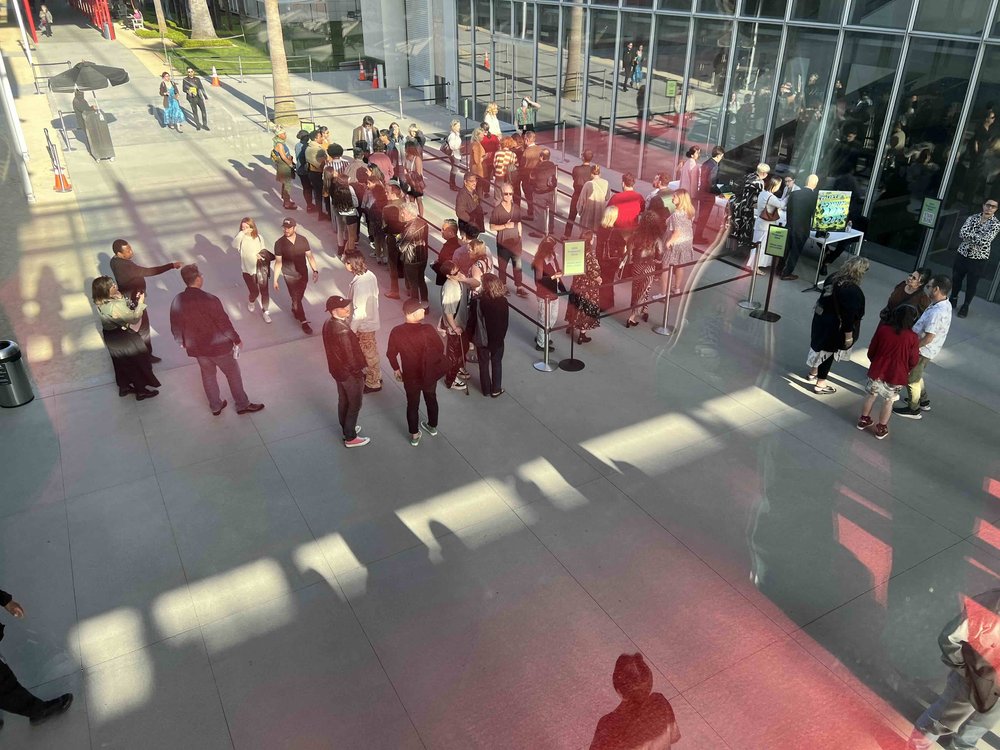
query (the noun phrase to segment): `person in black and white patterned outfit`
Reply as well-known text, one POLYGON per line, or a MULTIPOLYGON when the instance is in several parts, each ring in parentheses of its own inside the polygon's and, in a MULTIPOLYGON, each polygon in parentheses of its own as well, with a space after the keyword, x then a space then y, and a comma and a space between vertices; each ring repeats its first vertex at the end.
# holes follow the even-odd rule
POLYGON ((950 300, 953 307, 957 307, 959 295, 963 282, 967 281, 965 301, 958 310, 957 316, 963 318, 967 316, 970 304, 975 295, 978 283, 988 264, 992 243, 1000 231, 1000 220, 996 216, 999 201, 988 197, 984 202, 981 214, 970 216, 964 223, 960 231, 961 242, 957 250, 953 267, 953 283, 950 300))

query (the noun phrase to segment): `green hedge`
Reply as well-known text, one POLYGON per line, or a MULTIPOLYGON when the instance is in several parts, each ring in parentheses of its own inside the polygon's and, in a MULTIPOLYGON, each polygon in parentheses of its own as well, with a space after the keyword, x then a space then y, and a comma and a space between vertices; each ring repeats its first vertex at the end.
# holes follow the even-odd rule
POLYGON ((184 39, 179 44, 180 47, 185 48, 191 47, 196 48, 221 47, 233 47, 231 40, 219 39, 184 39))
MULTIPOLYGON (((144 28, 136 31, 136 34, 141 38, 159 38, 160 34, 158 25, 154 22, 147 21, 144 22, 144 28), (152 33, 151 36, 146 33, 147 31, 152 33)), ((188 39, 187 35, 184 32, 174 28, 170 28, 170 23, 168 20, 168 27, 164 34, 166 39, 176 44, 180 44, 188 39)))
POLYGON ((159 38, 159 32, 151 29, 144 28, 140 28, 135 30, 135 34, 140 38, 148 39, 159 38))

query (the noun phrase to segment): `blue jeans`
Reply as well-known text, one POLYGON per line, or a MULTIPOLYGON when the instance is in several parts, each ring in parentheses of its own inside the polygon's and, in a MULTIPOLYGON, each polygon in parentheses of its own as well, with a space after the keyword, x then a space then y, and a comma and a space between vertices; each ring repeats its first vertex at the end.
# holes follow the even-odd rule
POLYGON ((969 700, 970 689, 962 673, 954 669, 949 675, 946 686, 937 701, 930 705, 918 719, 908 745, 916 750, 923 750, 931 748, 939 737, 946 734, 952 734, 951 747, 957 750, 974 750, 978 742, 1000 719, 1000 701, 988 711, 983 713, 977 711, 969 700))
POLYGON ((219 411, 222 407, 222 401, 216 372, 216 368, 222 371, 228 382, 233 397, 236 410, 241 410, 247 407, 250 402, 243 385, 239 364, 231 352, 221 355, 196 357, 201 371, 202 383, 212 411, 219 411))

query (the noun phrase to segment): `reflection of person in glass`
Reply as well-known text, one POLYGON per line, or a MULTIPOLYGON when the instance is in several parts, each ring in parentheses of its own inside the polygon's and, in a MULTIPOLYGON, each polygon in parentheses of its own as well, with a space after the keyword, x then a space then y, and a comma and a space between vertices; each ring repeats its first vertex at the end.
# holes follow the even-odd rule
POLYGON ((640 653, 632 654, 623 654, 617 659, 612 678, 613 685, 621 700, 617 708, 600 719, 589 750, 621 750, 637 748, 654 748, 658 750, 668 750, 682 738, 670 702, 660 692, 652 693, 653 674, 640 653))

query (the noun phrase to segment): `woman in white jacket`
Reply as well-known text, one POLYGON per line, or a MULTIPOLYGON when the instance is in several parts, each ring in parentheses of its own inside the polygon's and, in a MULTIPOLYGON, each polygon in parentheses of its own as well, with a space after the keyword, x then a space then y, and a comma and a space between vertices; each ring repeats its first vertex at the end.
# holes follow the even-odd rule
POLYGON ((263 320, 267 323, 272 323, 268 309, 269 305, 269 281, 271 273, 271 262, 275 256, 266 246, 253 218, 248 216, 241 219, 240 229, 233 241, 233 245, 239 254, 243 279, 248 289, 247 310, 254 313, 256 300, 260 297, 263 320))

